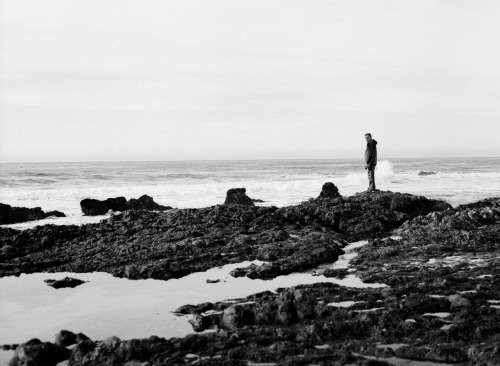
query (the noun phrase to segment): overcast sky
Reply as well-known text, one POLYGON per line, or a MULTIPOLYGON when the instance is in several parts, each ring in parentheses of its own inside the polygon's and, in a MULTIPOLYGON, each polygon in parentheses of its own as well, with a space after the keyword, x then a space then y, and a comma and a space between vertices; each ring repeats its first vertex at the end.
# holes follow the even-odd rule
POLYGON ((365 132, 371 132, 379 144, 380 157, 500 156, 500 1, 422 0, 343 0, 223 0, 0 0, 0 162, 54 161, 220 159, 307 158, 363 158, 365 132))

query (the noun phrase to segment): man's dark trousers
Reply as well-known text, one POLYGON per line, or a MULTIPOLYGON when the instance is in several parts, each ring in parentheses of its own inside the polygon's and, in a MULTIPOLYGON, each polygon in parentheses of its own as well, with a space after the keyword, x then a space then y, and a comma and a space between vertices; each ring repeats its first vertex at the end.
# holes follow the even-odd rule
POLYGON ((369 182, 369 186, 368 189, 371 190, 375 190, 375 166, 370 165, 367 169, 367 173, 369 182))

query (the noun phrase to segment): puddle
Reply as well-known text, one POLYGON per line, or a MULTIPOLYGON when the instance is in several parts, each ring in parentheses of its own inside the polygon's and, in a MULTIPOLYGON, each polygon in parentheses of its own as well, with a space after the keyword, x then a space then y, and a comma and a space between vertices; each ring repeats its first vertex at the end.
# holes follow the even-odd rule
POLYGON ((404 346, 408 346, 408 344, 380 344, 375 347, 380 348, 389 348, 393 350, 396 350, 404 346))
POLYGON ((149 279, 145 280, 131 280, 114 277, 106 273, 40 273, 0 278, 0 323, 2 327, 0 334, 0 344, 9 344, 20 343, 36 337, 43 341, 54 341, 55 334, 63 329, 84 333, 92 339, 102 339, 115 335, 123 339, 144 338, 154 335, 167 338, 174 337, 182 337, 194 331, 188 322, 189 316, 178 316, 171 312, 183 305, 222 301, 226 299, 240 298, 263 291, 273 291, 278 288, 323 282, 328 282, 350 287, 387 287, 383 284, 366 284, 358 277, 350 275, 343 279, 327 278, 309 273, 296 273, 285 276, 280 276, 272 280, 253 280, 246 277, 234 278, 228 273, 235 268, 247 266, 253 263, 260 265, 260 261, 247 261, 189 275, 180 279, 165 281, 149 279), (75 288, 55 289, 46 285, 43 280, 50 278, 58 280, 67 276, 89 281, 75 288), (206 279, 221 279, 219 283, 207 283, 206 279))
POLYGON ((373 312, 381 310, 383 310, 386 308, 382 307, 378 307, 380 308, 375 308, 359 310, 354 310, 354 312, 360 313, 373 312))
POLYGON ((422 315, 425 316, 432 316, 441 318, 445 318, 450 316, 452 314, 445 312, 439 312, 435 313, 426 313, 422 315))
POLYGON ((345 254, 341 255, 336 262, 327 264, 321 265, 317 268, 334 269, 346 269, 349 267, 349 263, 352 259, 358 255, 354 250, 359 248, 369 243, 366 239, 362 241, 354 242, 349 244, 343 248, 345 254))
POLYGON ((342 302, 336 302, 328 303, 327 306, 337 307, 341 307, 345 308, 350 307, 357 303, 361 303, 363 301, 344 301, 342 302))
POLYGON ((326 344, 322 344, 324 345, 316 345, 315 348, 318 349, 323 349, 321 350, 329 349, 330 347, 330 345, 326 344))
POLYGON ((392 365, 397 366, 454 366, 458 364, 441 363, 428 361, 419 361, 407 359, 403 359, 395 357, 384 358, 353 353, 355 355, 367 359, 371 360, 384 361, 392 365))

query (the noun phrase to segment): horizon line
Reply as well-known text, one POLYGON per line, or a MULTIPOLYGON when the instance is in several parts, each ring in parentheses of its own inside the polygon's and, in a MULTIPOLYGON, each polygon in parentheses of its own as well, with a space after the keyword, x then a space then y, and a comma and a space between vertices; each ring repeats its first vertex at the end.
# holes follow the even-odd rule
MULTIPOLYGON (((208 162, 219 161, 223 162, 252 161, 314 161, 337 160, 363 160, 363 158, 354 158, 349 158, 275 158, 253 159, 183 159, 161 160, 99 160, 77 161, 36 161, 0 162, 0 164, 45 164, 82 163, 137 163, 160 162, 185 162, 204 161, 208 162)), ((408 160, 425 159, 500 159, 500 156, 436 156, 434 157, 382 157, 378 159, 379 161, 391 159, 393 160, 402 159, 408 160)))

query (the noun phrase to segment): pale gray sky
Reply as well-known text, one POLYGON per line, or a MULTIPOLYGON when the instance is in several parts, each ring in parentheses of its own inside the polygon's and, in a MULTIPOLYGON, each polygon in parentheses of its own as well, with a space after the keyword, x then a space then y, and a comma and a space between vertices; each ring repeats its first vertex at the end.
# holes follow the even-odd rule
POLYGON ((264 0, 0 0, 0 162, 44 161, 302 158, 330 158, 363 157, 365 131, 379 141, 379 154, 384 157, 500 156, 500 1, 424 0, 264 0))

